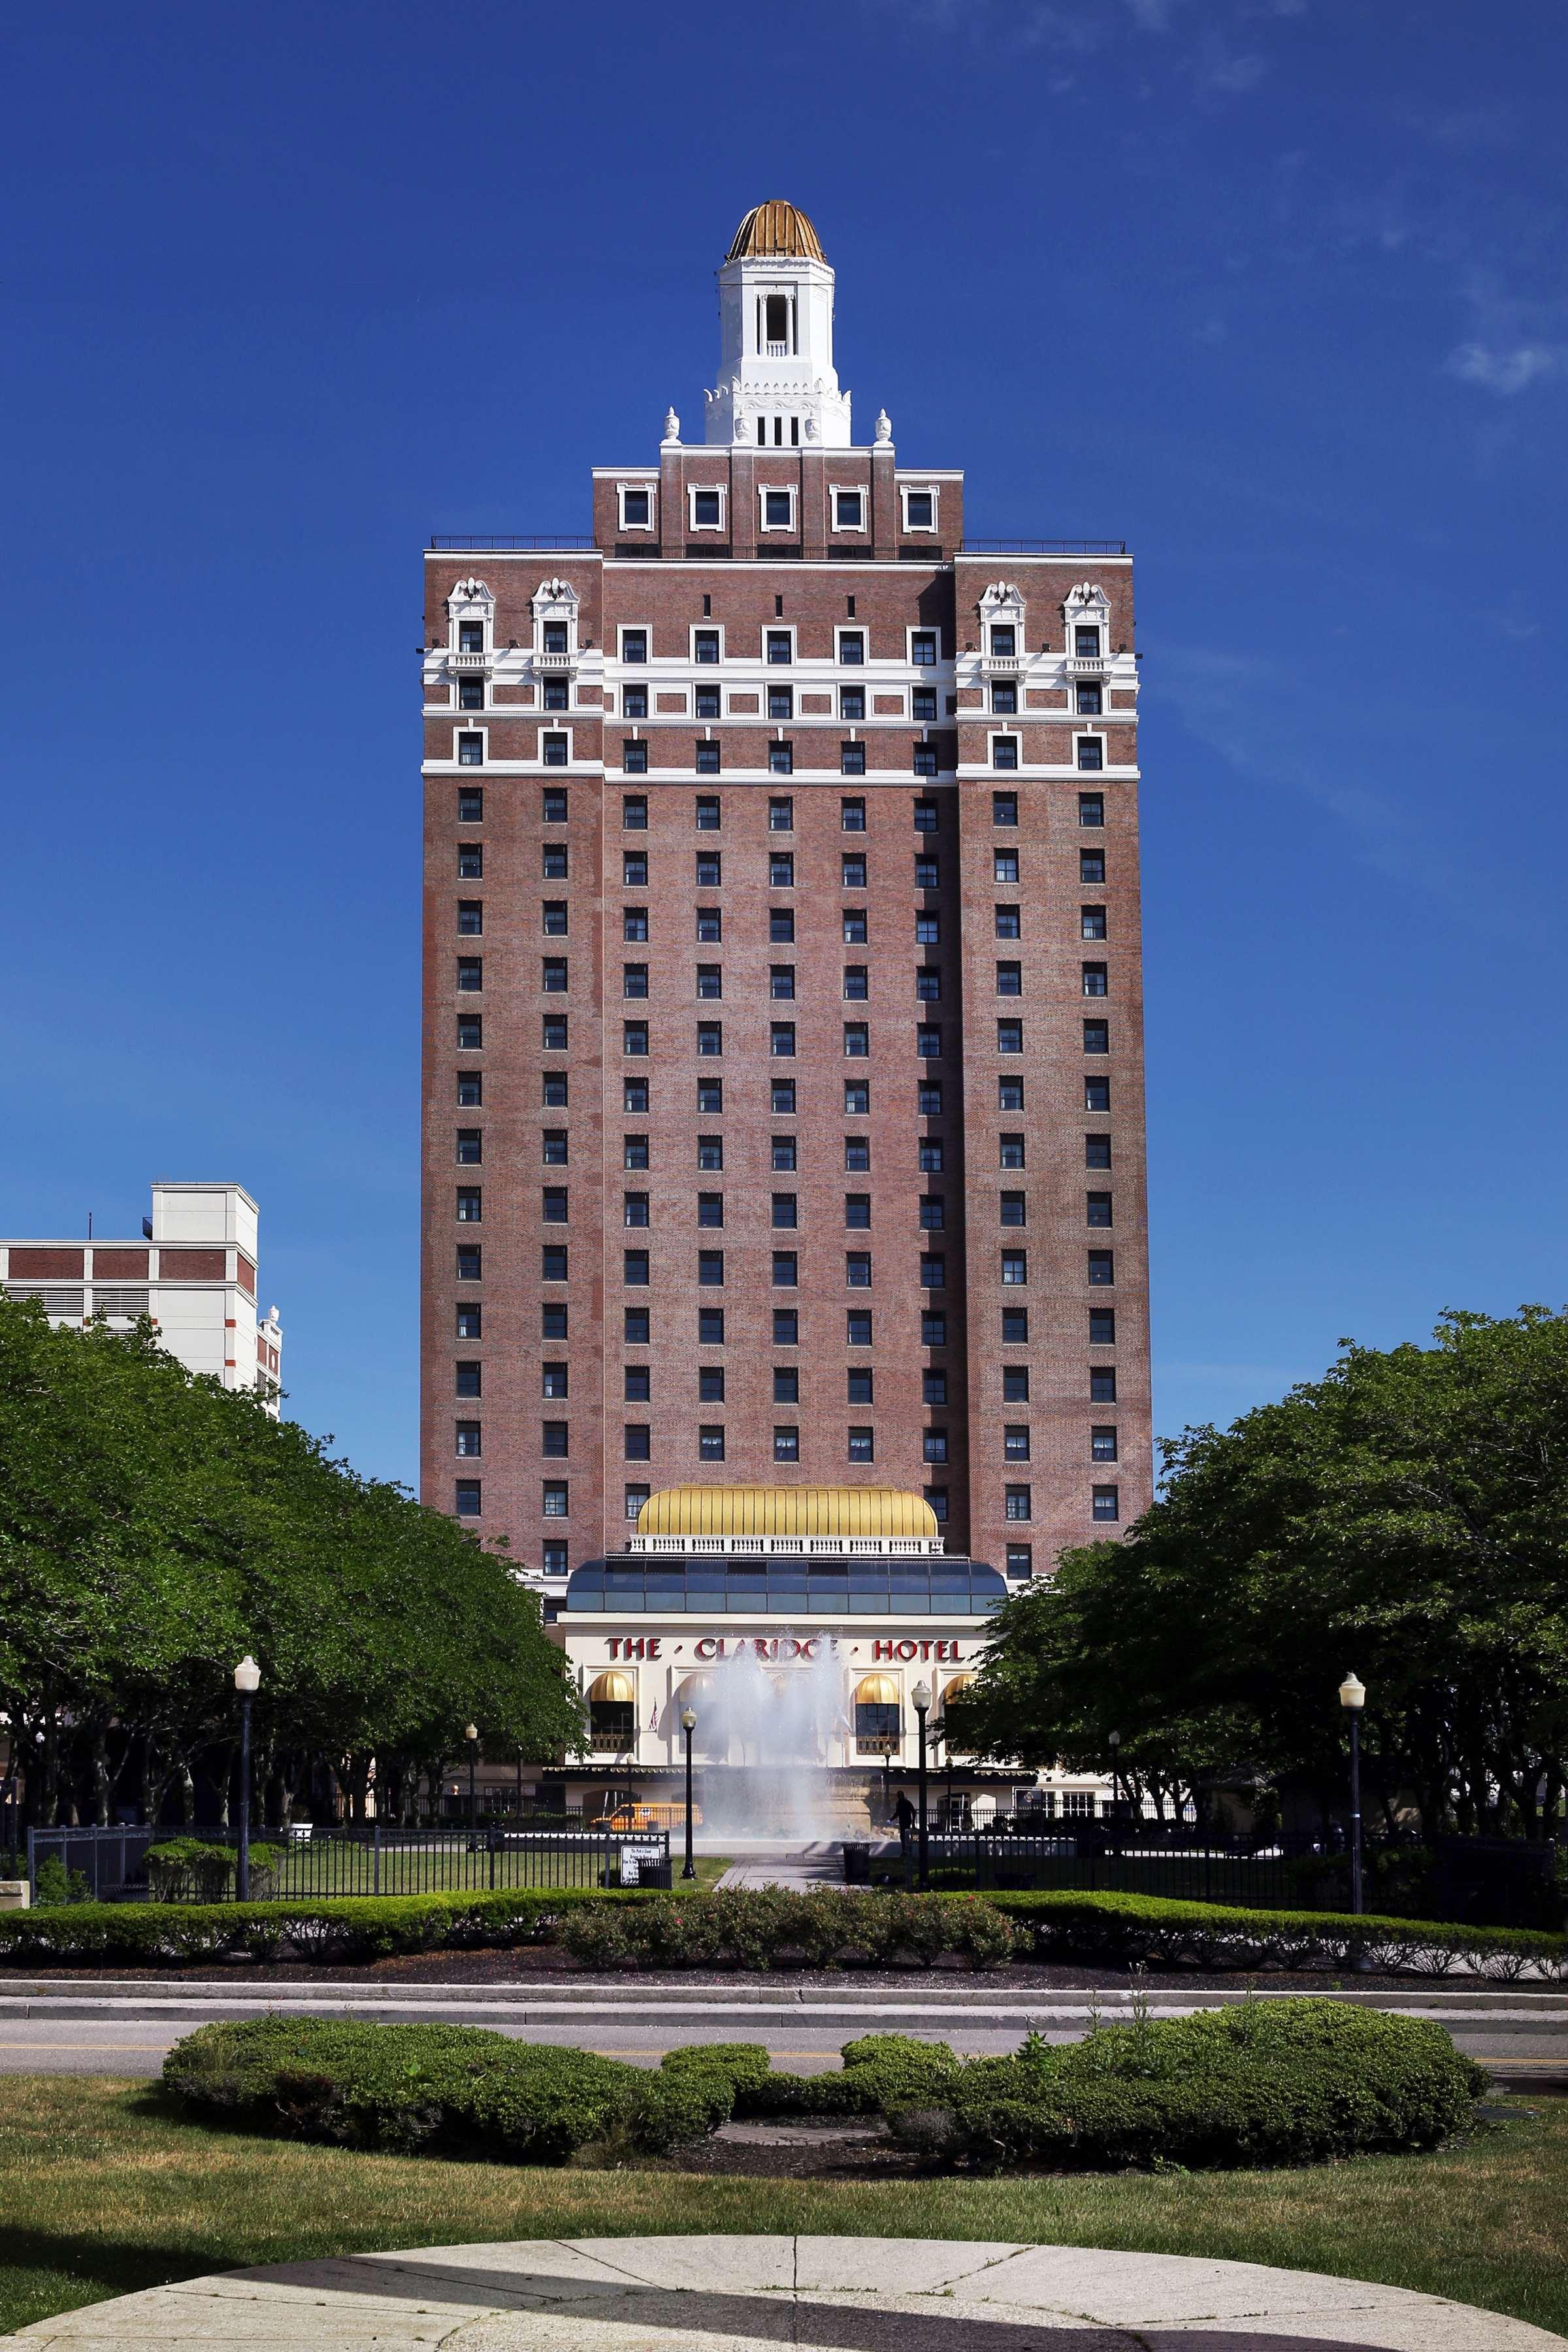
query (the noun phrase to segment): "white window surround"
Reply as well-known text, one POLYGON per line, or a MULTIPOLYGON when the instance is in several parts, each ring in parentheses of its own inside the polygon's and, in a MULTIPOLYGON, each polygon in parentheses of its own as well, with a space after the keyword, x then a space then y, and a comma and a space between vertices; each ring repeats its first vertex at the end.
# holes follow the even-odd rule
POLYGON ((650 478, 641 480, 616 481, 619 531, 641 530, 652 533, 657 530, 658 513, 657 499, 658 489, 657 478, 650 478), (648 502, 648 517, 646 522, 633 522, 626 520, 626 502, 628 492, 645 495, 648 502))
POLYGON ((688 528, 690 532, 709 531, 721 536, 728 530, 727 486, 720 482, 693 482, 687 485, 688 509, 688 528), (698 523, 695 513, 695 500, 699 492, 717 495, 719 499, 719 521, 712 523, 698 523))
POLYGON ((835 533, 856 532, 864 535, 868 529, 869 489, 861 486, 831 484, 828 488, 832 505, 832 530, 835 533), (839 499, 847 496, 858 499, 860 519, 857 523, 842 520, 839 510, 839 499))
POLYGON ((1009 582, 996 582, 988 585, 979 601, 977 611, 980 628, 980 651, 984 657, 991 655, 991 630, 994 625, 1012 626, 1016 632, 1016 655, 1021 658, 1027 655, 1025 601, 1018 588, 1009 582))
POLYGON ((1017 726, 1004 726, 987 729, 987 765, 990 772, 996 773, 1016 773, 1025 766, 1025 751, 1023 738, 1017 726), (1017 768, 1011 770, 1000 770, 996 769, 994 747, 998 739, 1011 740, 1018 746, 1017 768))
POLYGON ((544 737, 549 736, 562 736, 565 738, 567 751, 567 765, 572 764, 574 751, 574 732, 571 728, 552 724, 540 728, 537 758, 542 766, 544 762, 544 737))
POLYGON ((938 667, 943 663, 942 634, 941 628, 922 625, 906 626, 906 657, 911 667, 918 667, 924 675, 934 667, 931 665, 914 665, 912 644, 915 635, 935 637, 938 667))
POLYGON ((762 483, 757 486, 759 507, 758 531, 796 533, 798 526, 798 488, 795 484, 762 483), (785 523, 771 523, 766 520, 768 498, 780 495, 786 497, 789 502, 789 520, 785 523))
POLYGON ((557 577, 541 583, 531 600, 533 621, 533 650, 536 655, 543 651, 545 621, 563 622, 567 629, 568 654, 575 656, 578 646, 577 632, 579 599, 576 592, 568 582, 557 577))
POLYGON ((937 531, 940 520, 940 485, 933 481, 900 481, 899 485, 900 502, 900 528, 905 534, 913 531, 937 531), (930 524, 911 524, 909 514, 909 500, 911 493, 930 497, 931 503, 931 519, 930 524))
POLYGON ((475 576, 455 583, 446 602, 448 622, 449 649, 457 650, 459 641, 459 623, 479 621, 484 629, 484 651, 493 650, 494 608, 495 599, 487 583, 475 576))
POLYGON ((689 657, 694 666, 706 672, 722 665, 726 657, 725 625, 709 619, 690 625, 689 631, 689 657), (719 642, 719 665, 707 662, 698 663, 695 649, 696 635, 700 632, 716 635, 719 642))
POLYGON ((1109 757, 1110 748, 1107 737, 1101 730, 1093 728, 1075 729, 1072 738, 1072 763, 1075 771, 1079 770, 1079 745, 1085 740, 1097 740, 1100 746, 1100 769, 1097 772, 1091 769, 1080 772, 1085 773, 1103 772, 1111 764, 1109 757))
POLYGON ((479 764, 489 764, 489 726, 465 724, 454 728, 451 755, 453 761, 458 762, 459 756, 459 737, 478 734, 481 740, 481 756, 479 764))
POLYGON ((835 659, 840 667, 849 667, 864 672, 869 666, 868 632, 867 625, 856 622, 835 625, 835 659), (860 661, 845 664, 841 650, 843 639, 847 636, 858 638, 862 649, 860 661))
MULTIPOLYGON (((759 651, 764 673, 768 673, 777 668, 794 666, 798 658, 797 631, 795 625, 776 621, 764 625, 759 651), (770 662, 768 656, 768 638, 780 635, 787 635, 790 640, 791 649, 790 666, 770 662)), ((764 676, 764 692, 766 679, 764 676)))
POLYGON ((622 624, 617 625, 617 656, 624 666, 639 674, 644 674, 651 666, 652 628, 650 624, 622 624), (627 663, 624 649, 625 640, 628 634, 640 635, 648 648, 647 659, 627 663))
POLYGON ((1100 630, 1100 658, 1105 659, 1109 645, 1110 603, 1103 590, 1094 581, 1079 583, 1070 591, 1062 606, 1065 626, 1064 649, 1069 658, 1077 654, 1075 630, 1078 625, 1097 625, 1100 630))

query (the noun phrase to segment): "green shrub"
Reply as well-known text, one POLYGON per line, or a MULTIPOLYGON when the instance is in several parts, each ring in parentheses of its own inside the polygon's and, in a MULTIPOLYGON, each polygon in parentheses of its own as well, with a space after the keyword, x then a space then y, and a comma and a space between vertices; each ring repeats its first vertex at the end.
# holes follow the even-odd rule
POLYGON ((915 2147, 987 2167, 1022 2164, 1091 2169, 1173 2165, 1205 2168, 1298 2164, 1361 2153, 1432 2148, 1467 2125, 1487 2078, 1437 2025, 1316 2000, 1244 2004, 1189 2018, 1101 2028, 1079 2043, 1054 2048, 1034 2040, 1014 2057, 962 2065, 942 2092, 884 2103, 894 2135, 915 2147))
MULTIPOLYGON (((145 1865, 153 1900, 163 1902, 189 1901, 207 1903, 224 1900, 233 1886, 237 1870, 237 1850, 187 1836, 163 1841, 146 1850, 145 1865)), ((258 1842, 249 1848, 250 1900, 268 1900, 275 1887, 282 1850, 258 1842)))
POLYGON ((584 1906, 564 1916, 560 1937, 573 1956, 587 1965, 604 1967, 762 1969, 797 1966, 885 1965, 931 1960, 951 1955, 982 1967, 1009 1957, 1016 1940, 1013 1928, 993 1906, 972 1899, 939 1904, 922 1895, 881 1895, 860 1890, 823 1889, 802 1895, 778 1888, 714 1890, 699 1895, 665 1895, 615 1912, 584 1906))
POLYGON ((82 1873, 68 1870, 62 1857, 50 1854, 36 1867, 33 1887, 34 1900, 37 1906, 51 1907, 79 1905, 88 1900, 90 1894, 89 1883, 82 1873))

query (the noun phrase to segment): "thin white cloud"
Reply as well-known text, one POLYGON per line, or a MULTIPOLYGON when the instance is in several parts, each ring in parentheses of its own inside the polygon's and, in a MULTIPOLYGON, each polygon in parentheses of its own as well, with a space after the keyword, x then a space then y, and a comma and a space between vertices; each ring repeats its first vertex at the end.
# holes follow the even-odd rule
POLYGON ((1563 346, 1523 342, 1508 349, 1497 349, 1474 341, 1458 345, 1444 361, 1444 372, 1463 382, 1474 384, 1502 397, 1516 395, 1539 381, 1561 373, 1566 357, 1563 346))

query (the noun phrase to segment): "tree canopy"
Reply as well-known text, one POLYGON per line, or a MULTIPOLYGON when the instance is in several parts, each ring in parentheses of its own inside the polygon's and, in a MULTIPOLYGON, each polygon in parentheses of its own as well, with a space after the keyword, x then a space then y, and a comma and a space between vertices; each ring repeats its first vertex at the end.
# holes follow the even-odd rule
POLYGON ((263 1667, 255 1709, 259 1766, 284 1806, 324 1759, 343 1787, 362 1792, 374 1753, 380 1777, 437 1769, 473 1719, 491 1748, 544 1758, 581 1738, 581 1709, 538 1609, 500 1557, 395 1485, 360 1477, 295 1423, 274 1420, 256 1396, 192 1375, 158 1346, 153 1330, 52 1329, 39 1304, 0 1300, 0 1704, 27 1771, 30 1810, 40 1820, 60 1809, 103 1819, 116 1803, 142 1802, 154 1814, 171 1780, 189 1789, 200 1759, 223 1796, 236 1718, 232 1667, 248 1651, 263 1667))
POLYGON ((1367 1685, 1363 1751, 1373 1800, 1417 1812, 1423 1830, 1531 1832, 1562 1811, 1568 1746, 1568 1317, 1529 1306, 1511 1319, 1454 1312, 1442 1318, 1431 1346, 1374 1350, 1348 1342, 1328 1375, 1246 1415, 1226 1432, 1200 1426, 1164 1444, 1164 1492, 1123 1540, 1065 1552, 1054 1580, 1022 1591, 1000 1611, 979 1679, 950 1709, 954 1748, 1104 1769, 1114 1727, 1125 1769, 1160 1786, 1251 1769, 1341 1801, 1345 1738, 1336 1685, 1352 1667, 1367 1685))

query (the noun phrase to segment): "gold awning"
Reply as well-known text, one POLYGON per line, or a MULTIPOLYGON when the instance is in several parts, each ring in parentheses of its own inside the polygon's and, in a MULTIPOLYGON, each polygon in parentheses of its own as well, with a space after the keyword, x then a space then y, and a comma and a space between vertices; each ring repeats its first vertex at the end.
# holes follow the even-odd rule
POLYGON ((874 1674, 864 1676, 857 1685, 853 1699, 857 1705, 897 1706, 900 1702, 900 1692, 896 1679, 886 1675, 874 1674))
POLYGON ((660 1490, 641 1506, 637 1528, 639 1536, 794 1536, 936 1538, 940 1531, 933 1510, 922 1496, 904 1491, 868 1486, 825 1487, 797 1486, 693 1486, 660 1490))
POLYGON ((634 1703, 636 1695, 633 1678, 626 1673, 607 1671, 598 1675, 588 1690, 587 1696, 590 1703, 626 1705, 634 1703))

